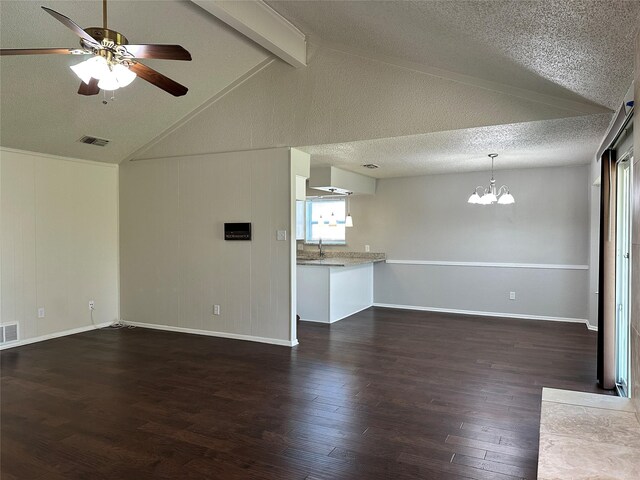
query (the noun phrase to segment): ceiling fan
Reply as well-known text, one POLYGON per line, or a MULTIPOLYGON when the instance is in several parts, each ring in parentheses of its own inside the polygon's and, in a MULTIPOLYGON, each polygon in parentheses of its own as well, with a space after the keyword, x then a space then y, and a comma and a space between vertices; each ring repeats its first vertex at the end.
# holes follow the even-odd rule
POLYGON ((82 95, 97 95, 101 89, 111 91, 128 85, 138 76, 144 80, 175 96, 184 96, 189 89, 151 68, 139 62, 139 58, 191 61, 191 54, 180 45, 138 44, 130 46, 126 37, 118 32, 107 28, 107 0, 103 0, 103 26, 83 29, 67 17, 49 8, 42 6, 44 10, 80 37, 80 48, 0 49, 0 55, 26 55, 51 54, 91 55, 90 59, 70 67, 82 81, 78 93, 82 95))

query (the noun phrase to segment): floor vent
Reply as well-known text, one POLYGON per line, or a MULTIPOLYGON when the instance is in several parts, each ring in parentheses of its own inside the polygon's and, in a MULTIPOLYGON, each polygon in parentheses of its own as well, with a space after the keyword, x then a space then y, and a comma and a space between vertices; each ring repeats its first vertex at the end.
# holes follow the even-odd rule
POLYGON ((110 140, 89 136, 84 136, 79 139, 79 142, 86 144, 104 147, 105 146, 110 142, 110 140))
POLYGON ((0 344, 4 344, 14 342, 18 340, 18 323, 8 323, 6 324, 0 325, 0 344))

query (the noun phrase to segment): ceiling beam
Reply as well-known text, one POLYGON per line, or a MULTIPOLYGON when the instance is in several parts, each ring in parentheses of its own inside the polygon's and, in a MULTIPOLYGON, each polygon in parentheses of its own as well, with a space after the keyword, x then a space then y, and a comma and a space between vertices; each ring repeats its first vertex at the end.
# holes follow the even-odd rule
POLYGON ((266 49, 289 64, 297 68, 306 66, 306 40, 305 35, 286 19, 261 0, 243 1, 217 0, 193 0, 191 1, 266 49))

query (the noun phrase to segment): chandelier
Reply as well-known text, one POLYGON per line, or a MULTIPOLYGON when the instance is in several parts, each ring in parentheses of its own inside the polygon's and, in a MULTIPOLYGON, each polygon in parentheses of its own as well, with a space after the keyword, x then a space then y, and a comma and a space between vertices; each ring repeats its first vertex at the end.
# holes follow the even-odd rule
POLYGON ((493 153, 488 155, 491 159, 491 178, 489 187, 477 186, 468 200, 469 204, 488 205, 496 203, 503 205, 514 204, 516 199, 511 195, 507 186, 503 185, 498 189, 496 188, 496 184, 493 173, 494 167, 494 159, 499 155, 497 154, 493 153), (481 193, 478 195, 478 189, 481 189, 481 193))

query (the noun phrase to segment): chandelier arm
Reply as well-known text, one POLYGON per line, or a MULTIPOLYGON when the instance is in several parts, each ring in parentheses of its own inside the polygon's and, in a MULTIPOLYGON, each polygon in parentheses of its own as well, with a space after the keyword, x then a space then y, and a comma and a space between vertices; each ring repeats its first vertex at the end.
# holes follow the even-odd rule
POLYGON ((506 194, 507 193, 509 192, 509 189, 507 185, 503 185, 498 189, 497 194, 497 195, 501 195, 504 188, 506 194))

